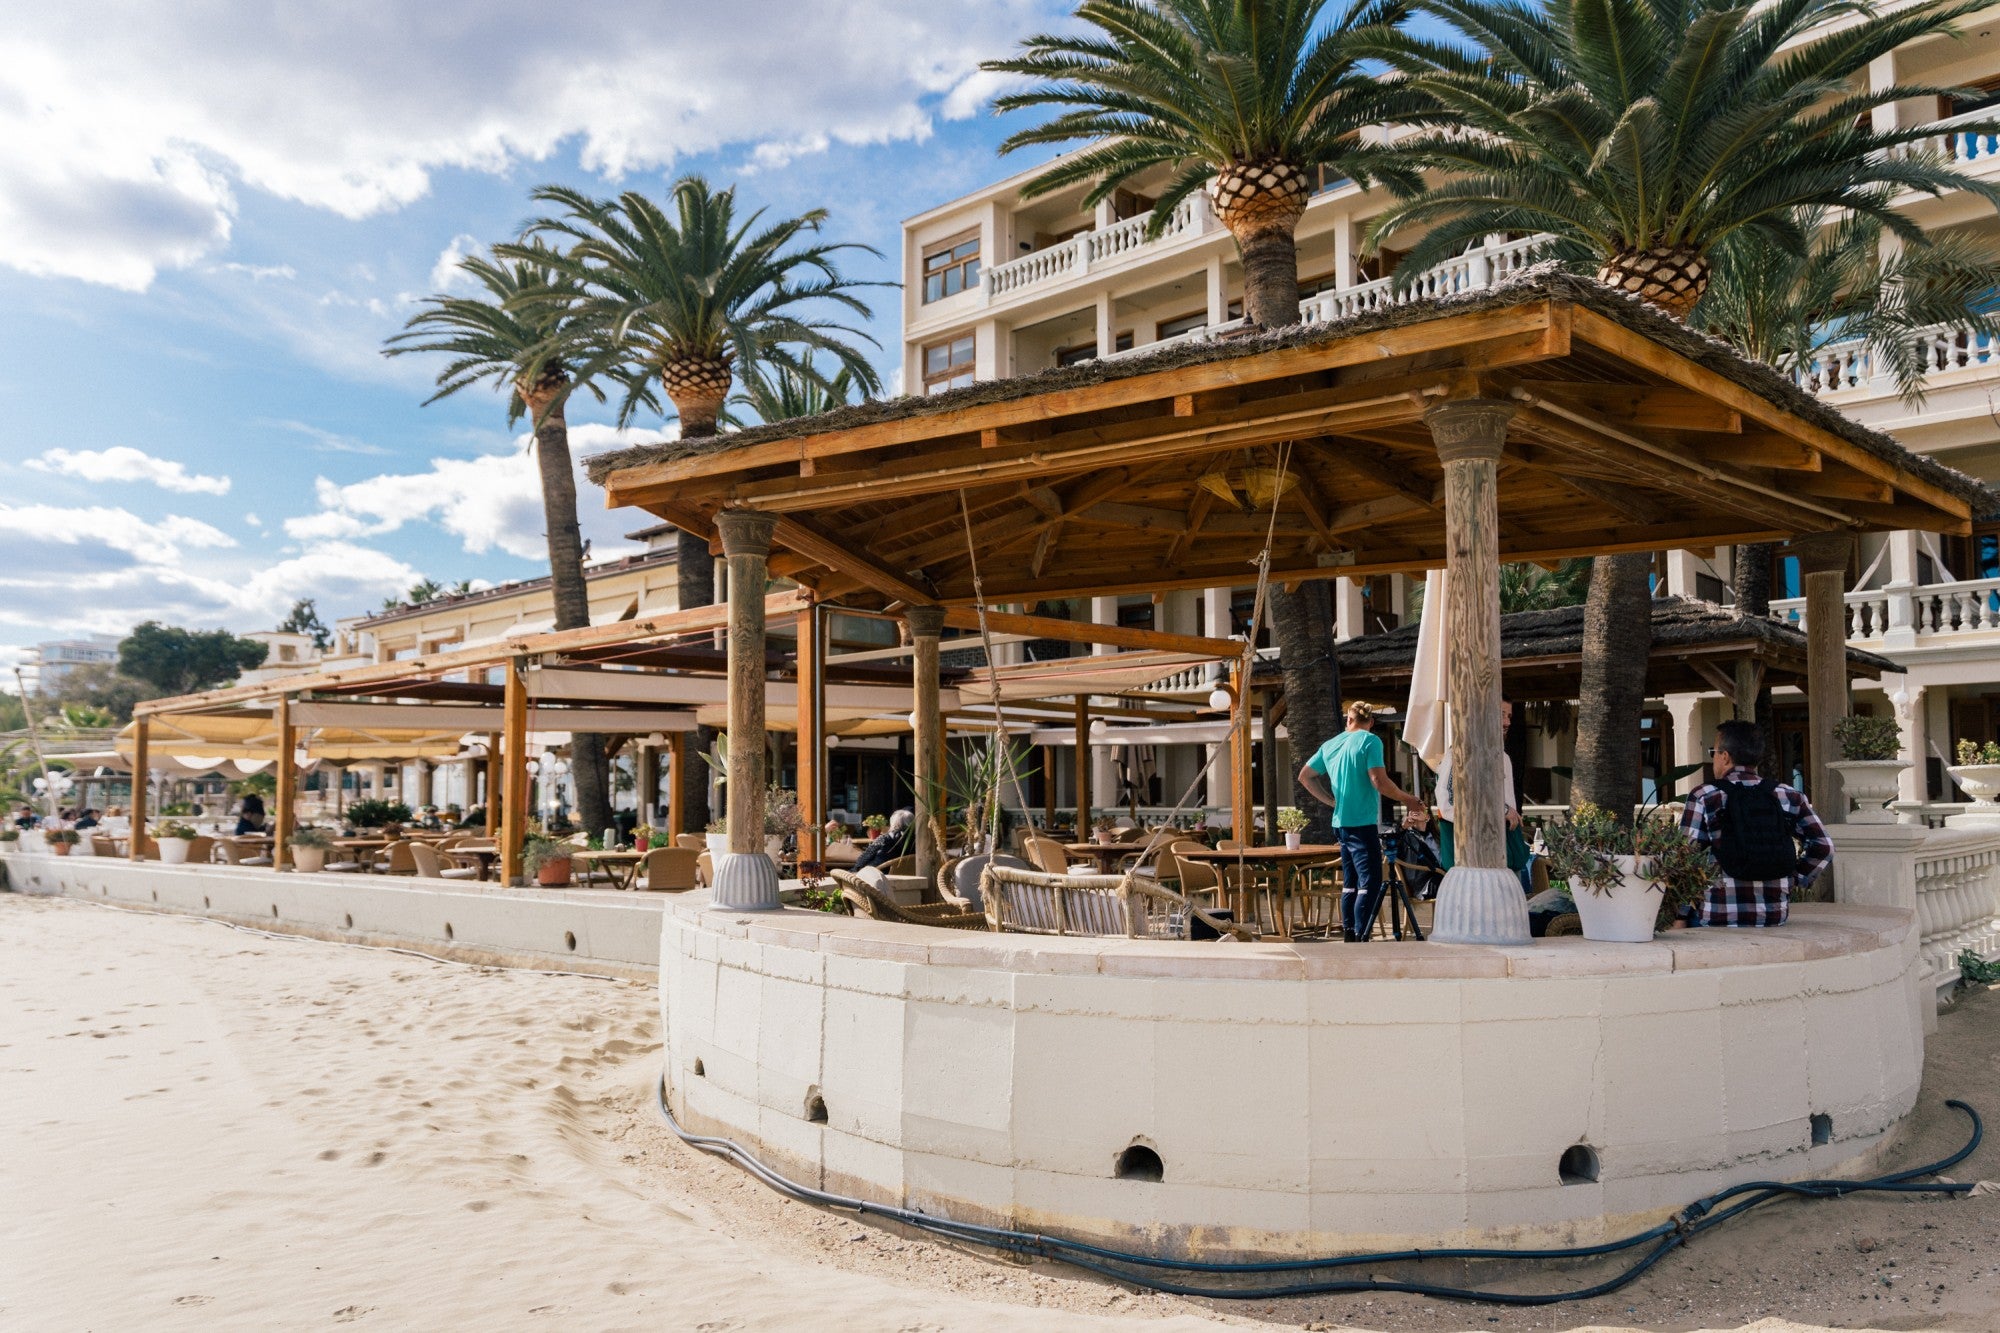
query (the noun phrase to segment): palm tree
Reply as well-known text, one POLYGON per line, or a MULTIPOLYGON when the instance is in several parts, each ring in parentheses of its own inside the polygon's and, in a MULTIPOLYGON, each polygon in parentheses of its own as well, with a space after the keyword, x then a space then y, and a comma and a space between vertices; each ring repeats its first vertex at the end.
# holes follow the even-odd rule
POLYGON ((855 381, 845 366, 829 380, 822 381, 816 374, 810 377, 785 366, 763 367, 753 367, 740 392, 733 397, 721 418, 721 423, 739 429, 750 423, 767 423, 816 415, 851 404, 855 381), (735 409, 748 410, 749 418, 740 417, 735 409))
MULTIPOLYGON (((760 226, 763 210, 739 220, 733 188, 714 191, 702 177, 689 175, 673 183, 668 209, 637 191, 600 201, 568 187, 544 186, 533 197, 562 211, 533 222, 522 245, 495 248, 503 256, 542 254, 540 237, 557 238, 565 247, 548 258, 554 281, 514 298, 521 310, 561 319, 552 344, 580 354, 579 375, 612 377, 624 386, 617 421, 626 426, 642 411, 664 413, 659 387, 679 420, 683 438, 715 434, 738 367, 747 373, 769 363, 829 392, 833 382, 810 361, 812 351, 825 352, 866 393, 880 391, 879 377, 856 342, 875 343, 865 332, 820 313, 828 304, 866 320, 872 313, 857 289, 880 284, 851 280, 839 270, 839 252, 871 246, 815 240, 828 215, 820 209, 760 226)), ((714 562, 705 540, 683 530, 677 539, 679 606, 709 605, 714 599, 714 562)), ((679 777, 686 817, 698 826, 708 820, 707 782, 691 764, 679 777)), ((698 731, 694 749, 705 750, 711 736, 698 731)))
MULTIPOLYGON (((538 464, 550 566, 555 629, 588 626, 589 606, 564 405, 580 384, 601 401, 604 394, 576 371, 577 329, 564 304, 548 300, 522 303, 522 293, 563 290, 569 282, 552 264, 548 249, 524 244, 505 257, 467 256, 458 267, 482 289, 478 296, 433 295, 385 347, 385 354, 442 353, 451 358, 437 376, 437 390, 425 405, 475 385, 490 384, 508 394, 508 424, 530 418, 538 464)), ((571 739, 579 815, 585 828, 602 829, 611 822, 605 750, 600 736, 579 734, 571 739)), ((431 596, 441 590, 427 579, 431 596)))
POLYGON ((1422 0, 1465 44, 1398 31, 1371 34, 1373 48, 1437 103, 1430 132, 1400 141, 1397 150, 1443 175, 1379 215, 1368 232, 1370 245, 1403 228, 1430 227, 1403 259, 1404 272, 1416 273, 1490 233, 1547 231, 1596 264, 1599 278, 1685 318, 1705 293, 1720 244, 1741 233, 1798 256, 1809 247, 1800 210, 1823 207, 1874 219, 1914 248, 1926 243, 1925 233, 1891 202, 1902 193, 1966 189, 2000 205, 2000 191, 1918 146, 1934 132, 1922 127, 1877 128, 1871 114, 1905 100, 1949 96, 1954 89, 1917 85, 1870 87, 1869 64, 1908 43, 1951 31, 1955 20, 1985 7, 1977 0, 1935 0, 1904 9, 1865 9, 1837 0, 1780 0, 1754 6, 1734 0, 1422 0), (1835 16, 1847 21, 1815 37, 1812 31, 1835 16))
MULTIPOLYGON (((1059 108, 1052 120, 1009 136, 1001 152, 1057 143, 1086 145, 1052 164, 1022 189, 1028 198, 1084 184, 1087 208, 1146 173, 1166 171, 1148 229, 1157 236, 1183 201, 1201 189, 1240 250, 1247 322, 1265 328, 1291 327, 1301 319, 1295 231, 1321 177, 1347 177, 1365 186, 1381 180, 1414 190, 1418 179, 1400 155, 1362 137, 1364 129, 1401 118, 1421 103, 1409 88, 1375 78, 1356 55, 1356 34, 1401 17, 1406 0, 1356 0, 1332 17, 1329 0, 1083 0, 1075 16, 1094 31, 1031 36, 1015 58, 984 62, 983 69, 1035 79, 1033 86, 996 99, 996 110, 1059 108)), ((1296 753, 1309 754, 1340 728, 1339 682, 1331 647, 1332 606, 1329 585, 1314 580, 1271 595, 1271 621, 1284 673, 1287 719, 1296 753)), ((1323 820, 1323 806, 1302 797, 1294 803, 1323 820)), ((1314 837, 1331 836, 1316 823, 1314 837)))
MULTIPOLYGON (((1809 250, 1803 210, 1824 208, 1874 220, 1914 249, 1927 243, 1922 229, 1892 205, 1897 195, 1966 189, 1999 204, 2000 192, 1919 145, 1931 133, 1922 127, 1878 128, 1872 113, 1908 99, 1947 96, 1955 90, 1915 85, 1871 87, 1870 64, 1910 42, 1950 31, 1955 20, 1983 8, 1979 0, 1945 0, 1880 11, 1831 0, 1533 0, 1422 0, 1462 41, 1429 40, 1409 31, 1371 33, 1373 47, 1438 107, 1420 119, 1435 128, 1398 144, 1417 164, 1443 174, 1378 216, 1365 239, 1370 246, 1402 228, 1429 228, 1404 257, 1402 272, 1413 274, 1492 233, 1551 232, 1559 255, 1595 265, 1599 279, 1685 319, 1703 297, 1725 244, 1761 244, 1796 256, 1809 250)), ((1609 691, 1580 710, 1576 796, 1626 812, 1637 770, 1645 665, 1650 646, 1650 618, 1629 618, 1647 583, 1636 558, 1620 557, 1594 569, 1584 644, 1584 691, 1609 691)))
POLYGON ((1499 596, 1502 613, 1555 609, 1575 605, 1586 600, 1591 564, 1589 558, 1573 558, 1562 561, 1554 570, 1530 563, 1520 562, 1504 564, 1500 567, 1499 596))
POLYGON ((1002 153, 1038 145, 1082 143, 1088 146, 1055 162, 1022 189, 1029 198, 1085 183, 1087 209, 1144 173, 1172 172, 1151 213, 1151 232, 1159 235, 1182 200, 1205 188, 1218 219, 1236 240, 1243 261, 1245 315, 1255 325, 1277 329, 1300 320, 1295 230, 1321 175, 1416 188, 1417 178, 1402 155, 1362 137, 1364 129, 1401 118, 1421 104, 1407 88, 1375 78, 1356 55, 1356 34, 1400 18, 1406 0, 1356 0, 1328 23, 1329 0, 1084 0, 1074 16, 1097 31, 1031 36, 1015 58, 983 62, 982 69, 1039 80, 1038 84, 995 100, 1000 112, 1047 106, 1064 109, 1045 124, 1016 132, 1001 144, 1002 153))

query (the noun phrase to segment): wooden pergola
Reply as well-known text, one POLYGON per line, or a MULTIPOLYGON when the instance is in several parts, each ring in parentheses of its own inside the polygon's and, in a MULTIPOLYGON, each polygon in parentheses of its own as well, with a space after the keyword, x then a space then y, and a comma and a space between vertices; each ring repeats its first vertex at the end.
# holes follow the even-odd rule
MULTIPOLYGON (((713 437, 604 454, 590 465, 614 506, 634 505, 714 540, 729 563, 732 744, 761 753, 763 716, 754 670, 764 651, 763 589, 773 575, 798 581, 816 597, 900 611, 919 646, 971 605, 1245 583, 1260 556, 1278 582, 1445 567, 1455 763, 1462 792, 1461 856, 1438 915, 1440 939, 1526 940, 1526 917, 1504 859, 1499 790, 1499 562, 1794 538, 1806 576, 1815 740, 1847 707, 1840 598, 1848 548, 1856 532, 1905 528, 1962 533, 1988 494, 1976 483, 1847 420, 1780 377, 1653 309, 1584 279, 1535 271, 1477 295, 1396 305, 1344 321, 1082 365, 713 437)), ((717 878, 719 905, 775 906, 776 880, 752 864, 750 835, 736 836, 717 878)), ((935 658, 917 654, 919 754, 940 741, 921 698, 936 688, 935 658)), ((755 790, 730 785, 730 828, 759 825, 755 790)))

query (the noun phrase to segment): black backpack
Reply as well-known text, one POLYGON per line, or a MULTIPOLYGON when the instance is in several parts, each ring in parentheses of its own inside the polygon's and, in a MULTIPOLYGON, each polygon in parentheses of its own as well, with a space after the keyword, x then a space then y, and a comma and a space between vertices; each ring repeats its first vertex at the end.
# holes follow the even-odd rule
POLYGON ((1798 856, 1792 829, 1792 819, 1779 801, 1776 781, 1763 779, 1754 784, 1729 782, 1720 784, 1725 795, 1718 838, 1711 850, 1724 873, 1736 881, 1772 881, 1791 877, 1796 873, 1798 856))

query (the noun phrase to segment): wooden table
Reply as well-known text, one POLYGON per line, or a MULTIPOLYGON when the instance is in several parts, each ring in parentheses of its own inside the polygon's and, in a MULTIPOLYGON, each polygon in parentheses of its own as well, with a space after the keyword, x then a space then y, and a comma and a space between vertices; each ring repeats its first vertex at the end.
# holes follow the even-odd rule
POLYGON ((631 849, 623 850, 603 850, 581 849, 571 853, 571 859, 587 866, 604 866, 609 873, 615 886, 621 890, 631 888, 642 865, 649 853, 631 849))
MULTIPOLYGON (((1274 916, 1280 938, 1290 939, 1292 934, 1288 901, 1292 892, 1294 877, 1298 870, 1339 861, 1341 850, 1337 844, 1305 844, 1295 849, 1282 845, 1248 847, 1239 849, 1174 852, 1175 858, 1209 864, 1221 867, 1239 864, 1275 870, 1278 899, 1274 916)), ((1252 924, 1257 920, 1250 898, 1248 882, 1238 885, 1238 920, 1252 924)))
POLYGON ((468 858, 473 859, 481 882, 490 879, 493 865, 501 854, 497 844, 476 843, 459 845, 441 851, 440 855, 447 858, 468 858))
POLYGON ((1076 842, 1061 844, 1067 856, 1097 860, 1100 873, 1110 874, 1117 873, 1120 864, 1125 858, 1136 855, 1145 849, 1146 843, 1144 838, 1131 842, 1076 842))

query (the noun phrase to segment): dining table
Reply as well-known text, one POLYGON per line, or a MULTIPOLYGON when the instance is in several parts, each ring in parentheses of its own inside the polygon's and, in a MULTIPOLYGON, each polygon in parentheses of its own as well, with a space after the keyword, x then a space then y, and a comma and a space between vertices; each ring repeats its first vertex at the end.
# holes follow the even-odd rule
POLYGON ((588 868, 601 867, 606 870, 616 888, 623 890, 632 888, 640 868, 651 852, 632 849, 580 849, 571 853, 571 860, 588 868))
POLYGON ((470 861, 478 873, 479 880, 484 881, 491 879, 493 866, 502 854, 496 843, 461 843, 442 851, 441 855, 460 864, 470 861))
MULTIPOLYGON (((1269 872, 1275 900, 1272 923, 1280 938, 1289 939, 1302 936, 1326 934, 1340 929, 1337 909, 1329 921, 1317 921, 1306 911, 1295 928, 1291 904, 1302 871, 1340 862, 1341 848, 1336 844, 1302 844, 1297 847, 1280 845, 1173 852, 1176 858, 1222 867, 1239 865, 1269 872)), ((1252 900, 1254 887, 1247 875, 1236 886, 1237 920, 1247 922, 1258 921, 1252 900)))
POLYGON ((1100 873, 1109 874, 1116 873, 1124 860, 1143 851, 1147 845, 1144 838, 1130 842, 1073 842, 1061 844, 1065 854, 1072 858, 1088 858, 1096 861, 1100 873))

